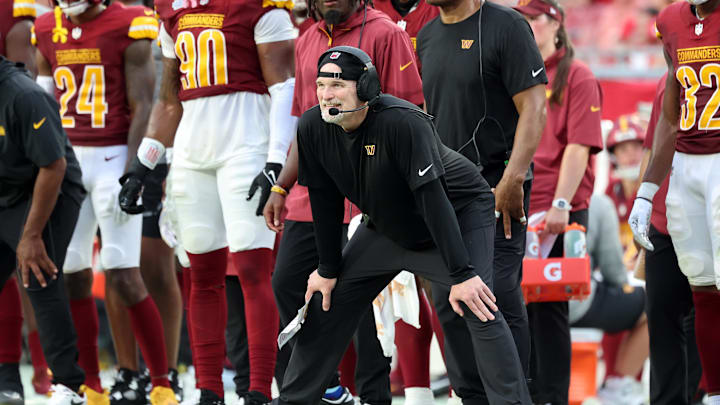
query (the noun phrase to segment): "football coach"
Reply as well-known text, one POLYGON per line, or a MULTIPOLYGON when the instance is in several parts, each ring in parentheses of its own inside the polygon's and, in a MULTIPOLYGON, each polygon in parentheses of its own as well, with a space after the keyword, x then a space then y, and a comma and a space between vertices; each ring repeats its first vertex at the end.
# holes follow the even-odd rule
MULTIPOLYGON (((319 104, 305 112, 300 119, 297 132, 299 159, 298 183, 308 187, 320 260, 318 268, 309 278, 305 299, 310 301, 306 321, 299 332, 277 403, 305 405, 320 401, 328 377, 336 368, 360 320, 382 289, 403 269, 451 287, 449 300, 453 308, 466 322, 471 334, 477 366, 491 404, 531 404, 525 378, 510 330, 496 305, 493 293, 493 249, 495 229, 494 196, 474 163, 441 143, 430 117, 414 105, 395 97, 382 94, 376 70, 367 54, 357 48, 341 46, 326 51, 318 60, 317 93, 319 104), (343 251, 341 245, 344 197, 356 204, 364 214, 364 220, 343 251)), ((270 228, 280 225, 280 212, 268 212, 266 219, 270 228)))

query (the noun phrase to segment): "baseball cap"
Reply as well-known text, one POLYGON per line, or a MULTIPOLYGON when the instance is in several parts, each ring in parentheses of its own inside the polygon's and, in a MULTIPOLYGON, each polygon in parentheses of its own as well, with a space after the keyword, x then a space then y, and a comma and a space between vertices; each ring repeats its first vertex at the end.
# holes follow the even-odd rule
POLYGON ((519 0, 518 4, 513 7, 516 11, 529 16, 536 17, 544 13, 550 17, 561 23, 563 22, 563 16, 559 9, 558 9, 552 5, 541 0, 519 0))
POLYGON ((608 135, 606 143, 606 147, 611 154, 615 147, 621 143, 632 141, 643 143, 645 138, 645 131, 637 124, 633 122, 626 116, 620 116, 613 125, 613 128, 608 135))
POLYGON ((365 65, 355 56, 344 52, 334 51, 335 52, 326 53, 318 62, 318 77, 322 77, 339 78, 345 80, 350 80, 357 81, 366 69, 365 65), (330 63, 338 65, 341 69, 341 73, 337 74, 334 73, 320 72, 320 70, 324 65, 330 63))

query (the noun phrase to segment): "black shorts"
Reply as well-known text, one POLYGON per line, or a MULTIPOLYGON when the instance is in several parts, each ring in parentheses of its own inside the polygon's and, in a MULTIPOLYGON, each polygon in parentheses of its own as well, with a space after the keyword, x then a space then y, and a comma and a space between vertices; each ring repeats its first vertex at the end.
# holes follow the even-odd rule
POLYGON ((595 287, 595 294, 589 310, 582 318, 572 325, 574 327, 583 327, 600 329, 608 333, 615 333, 633 328, 641 316, 645 309, 645 293, 643 288, 639 287, 634 287, 634 291, 628 294, 624 292, 622 287, 612 286, 604 283, 598 282, 595 287))
POLYGON ((151 171, 145 179, 142 200, 145 210, 143 213, 142 237, 160 238, 159 219, 162 208, 163 184, 168 172, 168 164, 158 164, 155 169, 151 171))

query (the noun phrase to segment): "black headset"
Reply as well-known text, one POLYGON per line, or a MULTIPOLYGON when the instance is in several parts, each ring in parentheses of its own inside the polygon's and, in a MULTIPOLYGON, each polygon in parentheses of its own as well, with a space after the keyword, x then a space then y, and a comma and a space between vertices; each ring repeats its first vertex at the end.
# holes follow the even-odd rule
POLYGON ((369 55, 360 49, 350 46, 337 46, 328 50, 322 54, 319 60, 323 60, 325 56, 334 52, 341 52, 353 56, 365 65, 365 69, 357 81, 357 95, 360 100, 371 102, 377 99, 381 92, 381 85, 377 71, 369 55))

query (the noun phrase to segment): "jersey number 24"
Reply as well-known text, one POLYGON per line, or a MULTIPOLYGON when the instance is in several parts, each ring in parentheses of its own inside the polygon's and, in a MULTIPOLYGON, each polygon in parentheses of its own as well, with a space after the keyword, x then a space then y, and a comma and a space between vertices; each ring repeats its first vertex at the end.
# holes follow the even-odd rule
MULTIPOLYGON (((105 128, 105 117, 108 111, 108 105, 105 99, 105 84, 104 67, 101 65, 85 65, 83 73, 82 80, 75 106, 76 114, 90 114, 92 128, 105 128)), ((59 90, 64 91, 59 100, 60 106, 60 113, 62 120, 62 124, 64 128, 75 128, 75 117, 66 115, 69 103, 78 92, 78 87, 73 73, 68 67, 60 66, 54 72, 54 79, 56 86, 59 90)))

